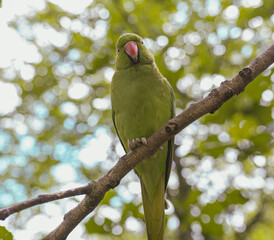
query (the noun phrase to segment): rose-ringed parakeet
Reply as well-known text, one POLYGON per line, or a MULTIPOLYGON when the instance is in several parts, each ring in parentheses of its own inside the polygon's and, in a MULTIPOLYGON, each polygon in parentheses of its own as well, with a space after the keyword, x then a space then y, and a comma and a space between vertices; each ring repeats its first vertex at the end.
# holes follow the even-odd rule
MULTIPOLYGON (((174 94, 172 88, 167 80, 160 73, 154 61, 154 57, 144 45, 142 38, 135 34, 128 33, 123 35, 118 39, 117 44, 116 69, 112 81, 111 88, 112 115, 115 128, 121 142, 127 153, 139 144, 146 144, 146 138, 148 138, 166 123, 170 119, 174 116, 174 94)), ((144 160, 136 166, 136 172, 140 179, 142 196, 148 239, 151 240, 162 240, 164 236, 165 220, 164 214, 165 204, 165 193, 170 173, 173 149, 173 138, 162 146, 162 151, 157 151, 153 157, 144 160)))

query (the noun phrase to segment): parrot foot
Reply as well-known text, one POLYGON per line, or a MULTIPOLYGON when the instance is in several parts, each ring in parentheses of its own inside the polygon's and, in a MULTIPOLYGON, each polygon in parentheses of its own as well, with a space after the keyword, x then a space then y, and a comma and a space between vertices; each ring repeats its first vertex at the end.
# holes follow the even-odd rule
POLYGON ((142 144, 148 147, 149 147, 148 142, 147 144, 147 139, 144 137, 142 137, 141 140, 142 144))
POLYGON ((148 147, 149 147, 149 146, 145 137, 140 138, 142 139, 137 138, 132 140, 133 141, 128 140, 128 144, 127 142, 129 148, 131 151, 135 149, 142 144, 148 147))

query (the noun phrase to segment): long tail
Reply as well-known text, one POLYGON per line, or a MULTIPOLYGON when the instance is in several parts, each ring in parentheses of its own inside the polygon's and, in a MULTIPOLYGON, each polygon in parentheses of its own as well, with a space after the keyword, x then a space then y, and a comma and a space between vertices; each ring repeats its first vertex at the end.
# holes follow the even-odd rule
POLYGON ((145 187, 142 181, 141 182, 141 186, 143 202, 147 232, 148 240, 162 240, 164 239, 165 217, 164 208, 165 210, 165 201, 164 197, 165 193, 165 178, 164 174, 160 177, 154 196, 153 201, 151 202, 145 187))

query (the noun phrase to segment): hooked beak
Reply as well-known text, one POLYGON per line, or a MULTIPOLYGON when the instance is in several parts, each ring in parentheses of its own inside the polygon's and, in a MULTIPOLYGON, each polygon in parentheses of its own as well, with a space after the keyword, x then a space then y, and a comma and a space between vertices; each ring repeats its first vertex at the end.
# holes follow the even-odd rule
POLYGON ((139 59, 139 53, 137 43, 133 41, 128 41, 130 42, 127 42, 124 48, 125 51, 127 55, 128 55, 132 62, 137 63, 139 59))

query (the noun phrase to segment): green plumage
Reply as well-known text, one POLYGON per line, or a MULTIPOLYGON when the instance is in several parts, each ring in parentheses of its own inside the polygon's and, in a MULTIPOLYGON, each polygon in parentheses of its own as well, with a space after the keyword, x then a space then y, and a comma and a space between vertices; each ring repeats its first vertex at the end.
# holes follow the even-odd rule
MULTIPOLYGON (((112 80, 111 89, 111 96, 113 120, 117 133, 126 152, 130 151, 126 141, 144 137, 148 138, 174 116, 174 96, 172 88, 166 79, 162 76, 154 62, 154 58, 142 43, 142 39, 138 36, 134 34, 125 34, 120 37, 117 43, 117 47, 116 70, 112 80), (128 55, 124 48, 128 42, 135 42, 138 47, 138 61, 136 62, 128 55)), ((146 159, 135 167, 141 182, 142 195, 148 236, 149 240, 159 240, 163 239, 164 229, 165 224, 164 217, 164 211, 165 203, 164 196, 170 172, 173 148, 173 140, 171 140, 163 145, 163 151, 158 151, 152 158, 146 159)))

